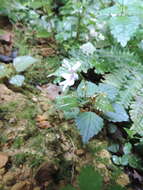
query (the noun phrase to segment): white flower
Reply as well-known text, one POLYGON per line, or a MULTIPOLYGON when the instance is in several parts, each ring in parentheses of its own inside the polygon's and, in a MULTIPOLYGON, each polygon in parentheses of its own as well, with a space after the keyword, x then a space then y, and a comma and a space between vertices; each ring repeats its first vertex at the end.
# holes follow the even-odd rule
POLYGON ((90 32, 91 37, 97 37, 98 34, 94 28, 92 28, 91 27, 90 32))
POLYGON ((74 66, 73 64, 73 66, 69 64, 69 63, 65 58, 63 61, 63 65, 61 65, 67 69, 67 73, 63 73, 61 76, 66 80, 61 82, 60 81, 59 85, 63 86, 63 92, 68 86, 72 86, 74 84, 75 80, 79 79, 78 78, 78 74, 76 73, 77 69, 81 66, 81 64, 78 60, 74 66))
POLYGON ((80 48, 84 54, 88 55, 92 55, 96 49, 94 45, 93 47, 93 44, 90 42, 88 42, 86 43, 81 46, 80 47, 80 48))
POLYGON ((103 34, 100 33, 98 37, 99 37, 100 40, 105 40, 105 36, 104 38, 103 34))

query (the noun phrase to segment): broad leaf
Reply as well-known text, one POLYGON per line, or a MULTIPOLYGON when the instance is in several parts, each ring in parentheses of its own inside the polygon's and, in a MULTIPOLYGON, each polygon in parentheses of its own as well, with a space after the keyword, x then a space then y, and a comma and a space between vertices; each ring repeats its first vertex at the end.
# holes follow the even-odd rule
POLYGON ((113 109, 114 107, 115 112, 107 112, 104 114, 107 118, 109 121, 115 122, 119 122, 128 121, 129 119, 129 117, 123 106, 119 104, 113 104, 113 109))
POLYGON ((30 56, 18 56, 20 57, 16 57, 14 60, 13 64, 17 72, 21 72, 24 71, 29 67, 36 62, 37 62, 37 59, 34 58, 30 56))
POLYGON ((94 107, 98 110, 104 112, 102 113, 106 112, 110 112, 109 111, 113 112, 114 110, 114 109, 111 103, 107 97, 105 96, 107 95, 101 94, 98 96, 97 96, 94 107))
POLYGON ((77 89, 77 93, 79 97, 89 97, 94 96, 97 91, 98 93, 98 86, 95 84, 91 82, 86 81, 82 81, 79 85, 77 89))
POLYGON ((56 100, 57 100, 57 104, 58 108, 64 111, 71 111, 71 109, 76 108, 78 107, 79 103, 77 97, 73 95, 68 95, 64 96, 58 96, 56 100))
POLYGON ((128 165, 128 155, 123 155, 122 157, 114 155, 112 157, 113 162, 117 165, 121 165, 125 166, 128 165))
POLYGON ((22 75, 16 75, 12 77, 9 82, 14 85, 19 87, 22 86, 23 83, 25 79, 26 78, 22 75))
POLYGON ((119 150, 119 144, 112 144, 112 145, 108 147, 108 150, 113 153, 117 153, 119 150))
POLYGON ((99 133, 103 127, 103 119, 96 114, 97 113, 89 112, 85 112, 83 113, 82 113, 77 117, 76 122, 77 127, 79 130, 82 137, 83 142, 86 143, 88 142, 90 138, 91 138, 95 135, 99 133))
POLYGON ((91 167, 89 166, 86 167, 82 169, 80 174, 78 178, 79 186, 81 190, 101 190, 102 188, 102 183, 103 179, 101 175, 91 167))
POLYGON ((127 189, 119 185, 112 185, 109 187, 110 188, 106 190, 125 190, 127 189))
POLYGON ((70 185, 67 186, 59 190, 77 190, 70 185))
POLYGON ((131 153, 132 145, 131 143, 126 143, 123 148, 124 154, 130 154, 131 153))
POLYGON ((123 47, 125 47, 126 46, 128 41, 129 41, 136 31, 138 29, 140 22, 139 18, 135 16, 119 16, 117 17, 113 17, 111 18, 109 23, 112 35, 114 36, 121 45, 123 47))
POLYGON ((114 86, 104 83, 100 83, 99 86, 99 91, 106 94, 107 96, 108 94, 108 98, 111 100, 114 100, 118 93, 117 87, 116 89, 114 86))

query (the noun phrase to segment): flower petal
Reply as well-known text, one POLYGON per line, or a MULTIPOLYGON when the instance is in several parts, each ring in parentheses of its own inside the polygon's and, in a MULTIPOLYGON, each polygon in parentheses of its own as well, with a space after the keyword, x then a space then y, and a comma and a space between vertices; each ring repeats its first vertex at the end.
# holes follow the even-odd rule
POLYGON ((72 74, 68 73, 63 73, 61 76, 65 79, 67 80, 70 79, 72 74))
POLYGON ((63 62, 62 66, 67 68, 69 71, 71 69, 71 65, 69 63, 67 59, 65 59, 61 62, 63 62))
POLYGON ((72 68, 73 71, 75 71, 81 66, 81 62, 77 61, 76 63, 72 68))

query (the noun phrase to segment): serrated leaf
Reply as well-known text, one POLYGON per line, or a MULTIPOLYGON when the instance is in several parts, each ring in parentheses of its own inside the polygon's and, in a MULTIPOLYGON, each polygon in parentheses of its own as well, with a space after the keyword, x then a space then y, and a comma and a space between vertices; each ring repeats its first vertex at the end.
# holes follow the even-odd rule
POLYGON ((111 31, 111 33, 121 45, 123 47, 124 47, 128 44, 127 43, 131 38, 134 34, 138 28, 140 24, 140 21, 138 17, 136 16, 120 16, 116 17, 113 17, 111 18, 109 23, 111 31))
POLYGON ((98 110, 104 112, 102 113, 112 111, 113 113, 114 109, 111 103, 107 97, 105 96, 107 95, 102 94, 96 97, 96 101, 94 107, 98 110))
POLYGON ((76 119, 76 123, 77 127, 79 130, 82 137, 83 142, 86 143, 88 142, 90 138, 91 138, 95 135, 96 135, 100 132, 103 127, 103 119, 96 114, 97 113, 89 112, 83 112, 85 113, 81 113, 76 119))
POLYGON ((107 112, 104 114, 107 118, 109 121, 115 122, 119 122, 128 121, 129 119, 129 117, 126 111, 122 105, 114 103, 113 106, 113 107, 115 111, 116 112, 107 112))
POLYGON ((22 86, 23 83, 25 79, 26 78, 22 75, 16 75, 12 77, 9 82, 14 85, 19 87, 22 86))
POLYGON ((99 91, 104 93, 109 96, 107 97, 111 100, 114 100, 118 93, 117 87, 116 89, 114 86, 108 84, 102 83, 100 83, 99 86, 99 91))
POLYGON ((81 110, 77 107, 73 107, 75 108, 72 108, 68 111, 64 111, 64 115, 66 119, 71 119, 76 118, 80 111, 81 110))
POLYGON ((20 57, 16 57, 13 62, 13 66, 14 66, 17 72, 21 72, 24 71, 29 67, 36 62, 37 62, 37 59, 34 58, 30 56, 18 56, 20 57))
POLYGON ((67 111, 68 112, 72 110, 70 109, 77 108, 79 104, 78 101, 77 97, 71 95, 67 95, 65 96, 59 96, 56 98, 57 102, 57 104, 58 108, 64 111, 67 111))
POLYGON ((79 97, 90 97, 94 96, 97 91, 98 93, 98 86, 95 84, 91 82, 85 81, 81 81, 81 82, 78 87, 77 89, 77 93, 79 97))
POLYGON ((78 180, 79 186, 81 190, 101 190, 102 188, 103 177, 96 171, 94 171, 94 169, 92 167, 88 166, 82 169, 78 178, 78 180))

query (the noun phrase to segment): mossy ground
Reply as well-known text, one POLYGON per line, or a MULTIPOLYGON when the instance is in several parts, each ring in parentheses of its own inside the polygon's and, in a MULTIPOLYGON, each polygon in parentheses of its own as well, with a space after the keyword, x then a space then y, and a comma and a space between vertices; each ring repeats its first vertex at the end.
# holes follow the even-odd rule
MULTIPOLYGON (((56 70, 60 63, 60 58, 57 53, 51 55, 43 56, 39 53, 38 55, 38 50, 32 49, 33 43, 33 36, 26 32, 24 39, 20 41, 20 31, 16 31, 15 45, 19 48, 20 55, 30 54, 42 60, 30 67, 28 71, 24 73, 26 80, 25 86, 28 86, 25 93, 27 95, 19 95, 19 93, 10 91, 5 87, 1 85, 1 89, 3 92, 3 96, 10 94, 6 99, 8 101, 1 101, 0 114, 0 148, 1 152, 7 152, 9 156, 9 160, 7 164, 4 168, 5 172, 0 175, 0 184, 3 189, 10 189, 12 186, 8 186, 4 180, 5 176, 9 171, 13 172, 16 177, 16 183, 17 183, 23 180, 27 180, 32 184, 34 189, 37 184, 33 177, 36 175, 38 168, 44 163, 52 163, 57 169, 57 174, 47 179, 48 183, 38 185, 42 187, 44 185, 50 190, 58 190, 66 184, 71 183, 76 186, 76 177, 79 173, 81 168, 85 165, 93 165, 103 175, 105 183, 114 183, 122 171, 112 164, 110 155, 107 150, 108 142, 104 137, 96 137, 87 145, 82 144, 80 136, 72 120, 66 121, 63 114, 57 110, 54 101, 52 101, 46 96, 37 90, 35 86, 50 83, 53 78, 49 79, 47 76, 56 70), (46 124, 42 129, 40 123, 44 121, 46 124), (25 170, 28 166, 27 175, 25 175, 25 170), (16 171, 18 175, 15 174, 16 171)), ((50 42, 46 42, 50 49, 51 47, 50 42)), ((38 41, 42 39, 35 39, 38 41)))

